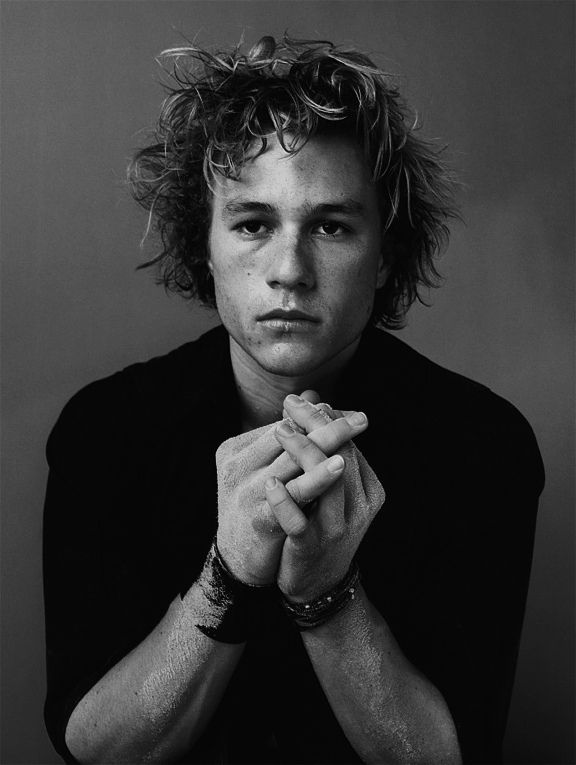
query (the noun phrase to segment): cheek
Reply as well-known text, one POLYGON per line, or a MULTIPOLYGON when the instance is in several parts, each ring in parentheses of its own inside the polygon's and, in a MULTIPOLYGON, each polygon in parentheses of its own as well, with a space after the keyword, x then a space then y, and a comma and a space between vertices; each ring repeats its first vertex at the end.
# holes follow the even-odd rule
POLYGON ((226 316, 232 321, 237 320, 246 313, 255 298, 253 270, 237 260, 225 258, 215 258, 213 262, 213 276, 217 308, 221 316, 226 316))
POLYGON ((341 303, 350 319, 357 319, 363 322, 369 318, 372 312, 376 286, 376 271, 373 262, 365 262, 357 265, 343 276, 340 289, 341 303))
POLYGON ((344 300, 365 300, 370 297, 376 288, 376 283, 377 279, 375 265, 371 262, 361 262, 353 265, 353 266, 332 274, 333 285, 338 283, 338 289, 340 293, 344 295, 344 300))
POLYGON ((211 242, 211 259, 212 271, 215 278, 232 285, 241 281, 245 281, 250 278, 255 270, 255 259, 253 254, 240 252, 234 247, 234 243, 227 240, 226 238, 218 237, 211 242))

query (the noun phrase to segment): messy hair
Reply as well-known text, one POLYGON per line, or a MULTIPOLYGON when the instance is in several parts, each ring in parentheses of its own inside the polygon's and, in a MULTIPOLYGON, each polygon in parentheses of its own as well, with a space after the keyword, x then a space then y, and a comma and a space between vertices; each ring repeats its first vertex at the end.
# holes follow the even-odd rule
POLYGON ((364 54, 323 41, 299 41, 285 36, 279 43, 267 35, 244 54, 240 46, 228 52, 212 53, 192 45, 167 50, 161 55, 168 63, 171 80, 152 143, 138 151, 129 167, 128 176, 134 198, 149 212, 148 230, 154 225, 160 236, 162 250, 143 266, 157 265, 160 281, 169 289, 200 300, 204 305, 215 307, 214 283, 208 267, 208 237, 211 191, 216 176, 238 180, 244 161, 265 152, 271 135, 276 135, 281 146, 289 153, 297 153, 311 137, 336 130, 351 136, 363 151, 380 199, 384 254, 390 272, 385 285, 376 291, 372 321, 388 329, 400 328, 409 306, 420 297, 419 290, 437 285, 439 276, 434 260, 448 239, 448 220, 456 215, 452 197, 452 182, 440 158, 440 149, 416 135, 416 126, 391 79, 364 54))

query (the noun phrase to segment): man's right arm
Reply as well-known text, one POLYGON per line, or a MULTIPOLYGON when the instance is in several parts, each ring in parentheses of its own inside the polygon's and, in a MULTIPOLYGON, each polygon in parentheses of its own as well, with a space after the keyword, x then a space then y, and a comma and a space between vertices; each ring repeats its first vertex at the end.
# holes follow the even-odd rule
POLYGON ((243 650, 244 644, 227 644, 210 639, 198 628, 212 608, 200 583, 195 583, 182 598, 175 598, 161 621, 143 641, 105 674, 74 708, 66 729, 66 744, 73 756, 80 762, 127 762, 176 760, 188 751, 214 713, 243 650))
MULTIPOLYGON (((49 486, 45 532, 48 605, 47 633, 49 660, 49 700, 46 717, 53 735, 60 739, 58 750, 67 758, 64 742, 73 758, 82 762, 125 761, 172 761, 186 754, 198 739, 217 708, 244 647, 212 639, 197 626, 218 623, 218 607, 206 586, 207 566, 185 595, 175 598, 161 619, 158 615, 143 636, 141 617, 137 628, 141 636, 122 652, 121 647, 130 635, 118 633, 120 619, 125 633, 130 632, 130 602, 119 602, 114 612, 107 607, 110 595, 99 581, 98 569, 105 572, 107 556, 90 552, 87 558, 87 542, 96 534, 96 512, 86 516, 80 512, 83 485, 90 485, 85 476, 76 475, 75 484, 80 484, 72 493, 62 480, 63 462, 53 453, 51 462, 53 469, 49 486), (66 524, 57 520, 64 501, 66 524), (66 532, 65 548, 59 542, 59 534, 66 532), (105 667, 90 682, 99 665, 105 667), (73 552, 62 561, 65 549, 73 552), (94 529, 85 522, 92 517, 94 529)), ((261 585, 259 567, 265 563, 272 573, 268 581, 274 582, 278 562, 273 551, 280 553, 284 534, 273 534, 269 540, 270 554, 252 570, 238 570, 233 554, 236 543, 242 549, 263 550, 262 526, 268 535, 269 523, 259 524, 258 541, 242 537, 254 533, 253 504, 233 507, 233 499, 220 506, 218 540, 225 558, 236 578, 261 585), (244 520, 243 529, 225 522, 226 516, 244 520)), ((310 499, 320 494, 337 478, 322 464, 296 479, 310 499)), ((325 449, 333 453, 352 436, 352 429, 342 421, 327 426, 325 449)), ((258 474, 255 485, 263 484, 270 461, 262 448, 254 466, 258 474)), ((244 477, 252 487, 247 496, 253 494, 254 479, 251 473, 233 481, 240 498, 247 495, 241 486, 244 477)), ((297 467, 283 454, 285 478, 297 467)), ((272 432, 267 436, 279 454, 283 452, 272 432)), ((84 491, 84 504, 92 496, 84 491)), ((150 561, 152 571, 158 565, 150 561)))

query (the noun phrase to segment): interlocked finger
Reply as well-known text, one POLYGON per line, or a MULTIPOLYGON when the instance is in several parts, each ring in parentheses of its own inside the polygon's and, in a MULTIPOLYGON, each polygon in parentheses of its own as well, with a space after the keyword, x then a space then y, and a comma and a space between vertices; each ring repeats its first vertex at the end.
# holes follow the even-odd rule
POLYGON ((326 459, 326 453, 311 439, 307 436, 295 431, 288 421, 283 421, 276 429, 276 435, 280 443, 291 458, 302 470, 307 471, 311 469, 326 459))
POLYGON ((284 399, 284 415, 291 419, 295 424, 305 432, 309 433, 318 428, 330 422, 333 418, 327 409, 329 405, 312 403, 301 397, 291 394, 284 399))
MULTIPOLYGON (((328 422, 344 415, 339 411, 332 408, 328 403, 322 402, 312 405, 322 413, 323 422, 314 423, 315 427, 318 427, 328 422)), ((305 428, 301 427, 291 416, 286 406, 284 406, 283 409, 282 417, 289 420, 293 428, 299 432, 306 433, 305 428)))
POLYGON ((266 470, 266 475, 275 475, 284 483, 298 475, 301 470, 307 471, 319 464, 326 458, 334 454, 368 426, 366 417, 360 413, 353 413, 346 418, 340 418, 330 422, 318 428, 307 436, 293 430, 290 435, 290 426, 285 421, 276 427, 276 438, 285 451, 278 456, 266 470), (360 415, 357 421, 353 417, 360 415))
MULTIPOLYGON (((299 432, 307 433, 308 435, 316 429, 333 420, 346 417, 353 414, 353 410, 345 410, 335 409, 329 404, 325 402, 312 402, 310 394, 316 392, 310 391, 305 391, 300 397, 292 395, 284 400, 283 419, 289 419, 293 427, 299 432), (300 398, 301 402, 296 403, 300 398)), ((315 398, 319 398, 316 393, 315 398)))
POLYGON ((309 471, 308 471, 286 483, 286 488, 290 495, 296 503, 302 507, 320 496, 342 475, 345 465, 344 458, 340 455, 335 455, 317 465, 309 471))
POLYGON ((307 529, 309 522, 301 507, 305 505, 323 494, 340 478, 345 466, 344 459, 339 455, 335 455, 316 466, 308 472, 291 481, 285 487, 274 475, 265 482, 266 499, 276 519, 286 534, 293 537, 302 535, 307 529))
POLYGON ((366 429, 368 425, 368 421, 366 415, 361 412, 354 412, 344 418, 339 418, 320 428, 309 434, 308 438, 316 444, 327 456, 336 452, 339 448, 353 439, 366 429))
POLYGON ((308 520, 305 514, 294 501, 280 480, 274 477, 270 477, 266 482, 265 486, 267 502, 275 517, 285 534, 291 537, 299 537, 303 535, 308 527, 308 520))

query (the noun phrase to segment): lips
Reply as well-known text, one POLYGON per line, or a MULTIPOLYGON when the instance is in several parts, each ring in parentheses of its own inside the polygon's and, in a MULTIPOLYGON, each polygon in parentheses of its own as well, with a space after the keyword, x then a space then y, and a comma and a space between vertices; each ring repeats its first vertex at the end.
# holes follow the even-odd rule
POLYGON ((266 321, 275 319, 288 322, 293 321, 307 321, 317 323, 319 320, 313 316, 302 311, 297 310, 275 309, 258 317, 258 321, 266 321))
POLYGON ((320 324, 320 320, 312 315, 300 310, 292 309, 274 309, 258 317, 258 322, 265 331, 276 337, 290 338, 294 339, 298 336, 308 336, 316 331, 320 324))

